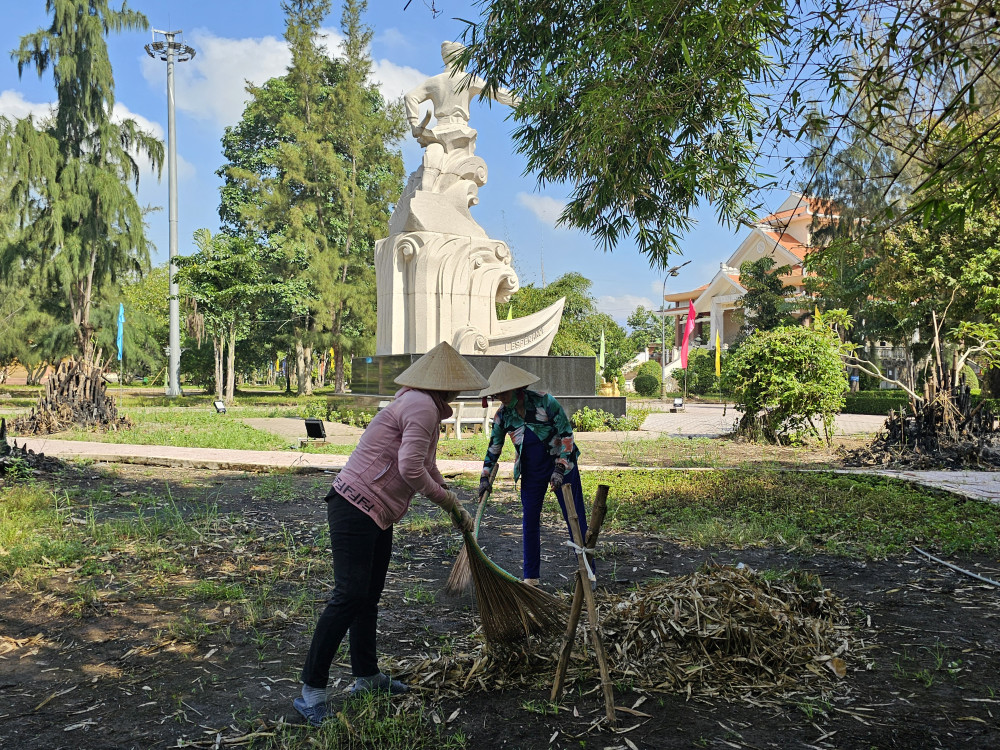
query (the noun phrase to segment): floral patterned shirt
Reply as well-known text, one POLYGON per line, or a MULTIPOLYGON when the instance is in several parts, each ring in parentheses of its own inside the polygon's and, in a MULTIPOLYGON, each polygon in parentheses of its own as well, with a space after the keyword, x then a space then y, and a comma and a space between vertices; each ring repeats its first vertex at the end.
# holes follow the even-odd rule
POLYGON ((525 428, 530 429, 541 442, 549 447, 549 454, 555 457, 555 463, 569 473, 575 466, 580 452, 575 444, 572 425, 564 410, 557 400, 549 393, 523 390, 525 417, 521 417, 516 408, 516 402, 501 407, 494 416, 490 440, 484 461, 482 476, 489 477, 493 466, 499 459, 506 436, 510 433, 517 457, 514 469, 514 481, 520 477, 520 458, 525 428))

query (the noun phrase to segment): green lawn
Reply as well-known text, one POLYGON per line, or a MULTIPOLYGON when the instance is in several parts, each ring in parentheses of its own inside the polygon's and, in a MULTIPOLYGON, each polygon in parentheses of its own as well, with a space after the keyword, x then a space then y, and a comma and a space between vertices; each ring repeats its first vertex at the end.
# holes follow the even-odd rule
POLYGON ((71 430, 51 437, 61 439, 126 444, 175 446, 184 447, 259 450, 288 450, 291 440, 246 426, 239 417, 273 416, 255 413, 262 410, 254 409, 218 414, 214 410, 191 408, 129 408, 122 411, 136 423, 132 429, 112 432, 99 432, 83 430, 71 430))
POLYGON ((611 486, 607 527, 621 531, 646 531, 696 546, 774 546, 807 554, 815 552, 874 558, 905 553, 911 544, 950 553, 1000 554, 1000 507, 919 488, 887 478, 812 472, 786 472, 748 469, 691 472, 663 470, 583 473, 584 494, 591 496, 600 482, 611 486))

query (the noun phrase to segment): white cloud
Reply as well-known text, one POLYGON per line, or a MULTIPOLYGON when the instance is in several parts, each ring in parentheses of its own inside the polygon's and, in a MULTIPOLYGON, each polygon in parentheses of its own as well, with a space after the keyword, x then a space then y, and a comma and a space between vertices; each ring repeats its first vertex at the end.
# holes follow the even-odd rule
POLYGON ((374 62, 373 78, 378 84, 381 92, 386 99, 390 100, 398 98, 414 88, 428 78, 428 75, 412 67, 397 65, 385 59, 374 62))
POLYGON ((604 312, 622 323, 640 305, 648 309, 658 309, 657 305, 647 297, 628 294, 618 296, 606 295, 596 298, 596 306, 599 312, 604 312))
POLYGON ((28 102, 19 91, 12 90, 6 90, 0 93, 0 115, 15 120, 24 118, 31 114, 37 118, 51 116, 54 112, 54 103, 42 103, 28 102))
MULTIPOLYGON (((178 109, 197 119, 222 127, 237 123, 249 97, 245 89, 248 82, 258 86, 274 77, 284 75, 292 59, 285 40, 274 36, 237 39, 221 37, 204 30, 195 30, 190 36, 190 44, 197 52, 193 60, 175 65, 175 96, 178 109)), ((373 77, 386 99, 396 99, 428 77, 416 68, 397 65, 386 59, 373 62, 373 77)), ((142 61, 142 72, 148 83, 155 88, 165 90, 166 66, 162 61, 146 57, 142 61)), ((320 31, 326 36, 323 45, 329 55, 338 56, 343 35, 336 29, 325 28, 320 31)))
MULTIPOLYGON (((175 65, 175 92, 177 108, 195 118, 222 126, 237 124, 249 96, 245 90, 247 81, 259 86, 270 78, 284 74, 290 62, 290 54, 284 40, 273 36, 258 38, 232 39, 217 36, 205 30, 195 30, 188 40, 197 53, 193 60, 175 65)), ((163 91, 165 98, 166 75, 166 63, 147 57, 142 60, 142 74, 152 87, 163 91)))
MULTIPOLYGON (((398 65, 384 58, 379 60, 373 60, 372 69, 372 79, 378 86, 383 96, 388 100, 397 99, 427 79, 428 75, 412 67, 398 65)), ((326 36, 324 47, 330 57, 341 57, 341 51, 340 46, 344 39, 343 35, 338 29, 324 28, 320 32, 326 36)))
POLYGON ((555 227, 557 221, 565 206, 564 202, 547 196, 535 195, 520 191, 516 196, 518 204, 528 209, 538 219, 543 223, 555 227))

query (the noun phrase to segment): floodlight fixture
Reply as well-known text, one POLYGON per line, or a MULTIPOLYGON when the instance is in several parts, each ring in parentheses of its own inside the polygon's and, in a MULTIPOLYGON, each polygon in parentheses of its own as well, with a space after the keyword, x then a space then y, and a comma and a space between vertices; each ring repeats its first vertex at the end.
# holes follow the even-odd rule
POLYGON ((324 424, 322 420, 315 418, 307 418, 305 421, 306 432, 309 439, 320 440, 326 440, 326 433, 324 424))
POLYGON ((223 414, 227 413, 226 405, 223 400, 216 400, 212 402, 217 413, 223 414))

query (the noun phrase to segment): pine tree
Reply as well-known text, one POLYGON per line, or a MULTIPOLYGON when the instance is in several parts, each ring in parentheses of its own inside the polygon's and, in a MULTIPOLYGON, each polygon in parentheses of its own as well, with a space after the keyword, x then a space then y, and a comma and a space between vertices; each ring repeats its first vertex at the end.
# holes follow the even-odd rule
POLYGON ((2 158, 11 177, 9 207, 17 229, 5 241, 2 254, 4 268, 24 267, 33 270, 33 281, 73 333, 77 349, 88 363, 95 360, 93 310, 123 271, 148 268, 150 244, 145 235, 144 214, 129 184, 138 186, 140 170, 135 158, 146 157, 158 171, 163 161, 163 144, 130 119, 113 123, 114 83, 105 37, 108 32, 149 28, 146 17, 123 6, 113 11, 106 0, 46 0, 46 10, 53 18, 51 25, 22 38, 18 49, 13 52, 20 73, 32 66, 41 78, 51 68, 57 97, 55 116, 38 122, 30 116, 4 128, 2 158))
POLYGON ((385 107, 375 86, 371 83, 372 63, 367 51, 372 35, 371 29, 362 23, 361 16, 368 4, 363 0, 345 0, 340 26, 345 38, 342 46, 345 74, 334 90, 333 103, 341 118, 341 159, 334 177, 338 189, 344 232, 344 241, 340 255, 340 273, 333 291, 333 338, 335 391, 343 392, 345 378, 344 363, 345 353, 357 350, 361 338, 367 335, 368 341, 375 326, 374 242, 387 230, 390 205, 398 199, 402 186, 403 168, 399 153, 386 151, 385 145, 399 140, 405 130, 400 102, 385 107))
POLYGON ((371 62, 365 51, 372 33, 359 22, 364 3, 346 2, 344 11, 345 61, 329 59, 318 28, 331 7, 329 0, 290 0, 282 5, 286 15, 286 37, 293 55, 287 76, 248 89, 253 97, 238 127, 226 131, 224 147, 229 163, 219 171, 226 179, 220 211, 228 231, 282 247, 289 267, 300 267, 310 293, 299 301, 306 310, 295 315, 294 343, 299 394, 310 394, 314 348, 333 345, 337 390, 344 390, 344 357, 373 340, 375 319, 374 240, 386 233, 390 204, 397 199, 402 187, 402 161, 391 145, 402 136, 404 125, 400 106, 387 106, 370 80, 371 62))

